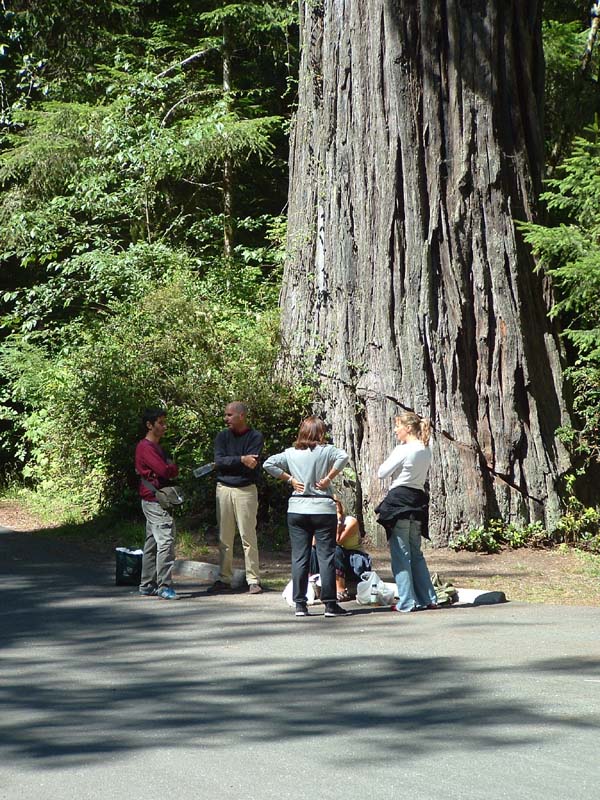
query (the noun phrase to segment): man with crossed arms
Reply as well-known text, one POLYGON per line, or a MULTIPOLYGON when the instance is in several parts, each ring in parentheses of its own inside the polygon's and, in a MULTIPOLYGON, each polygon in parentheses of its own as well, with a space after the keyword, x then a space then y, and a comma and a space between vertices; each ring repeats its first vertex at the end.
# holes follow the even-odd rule
POLYGON ((262 590, 260 583, 259 560, 256 531, 258 503, 257 480, 258 475, 259 457, 264 445, 263 434, 247 425, 248 406, 236 400, 225 407, 224 417, 226 428, 217 434, 214 445, 214 458, 217 484, 216 495, 217 517, 219 528, 220 576, 211 588, 211 592, 222 592, 231 590, 233 553, 236 525, 239 531, 244 551, 247 582, 249 586, 249 594, 260 594, 262 590))

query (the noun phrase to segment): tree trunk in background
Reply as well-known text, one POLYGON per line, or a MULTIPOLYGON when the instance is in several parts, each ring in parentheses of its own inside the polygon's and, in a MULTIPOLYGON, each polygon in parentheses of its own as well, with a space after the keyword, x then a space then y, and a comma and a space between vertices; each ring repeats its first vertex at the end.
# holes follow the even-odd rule
POLYGON ((561 366, 556 339, 547 320, 548 292, 516 230, 515 220, 531 220, 543 159, 540 114, 543 84, 540 20, 541 2, 516 0, 357 0, 301 0, 302 55, 298 111, 292 138, 288 258, 282 291, 283 335, 295 372, 318 379, 318 405, 331 427, 335 443, 349 450, 357 475, 357 511, 373 531, 373 509, 386 487, 376 478, 377 469, 394 444, 392 415, 408 408, 431 418, 434 427, 431 484, 431 527, 435 543, 444 544, 451 533, 499 516, 514 523, 541 520, 550 526, 559 513, 558 478, 570 464, 553 432, 567 421, 561 394, 561 366))
MULTIPOLYGON (((233 161, 229 156, 225 156, 223 166, 223 210, 224 220, 223 224, 224 242, 224 258, 229 259, 233 258, 234 236, 233 209, 233 161)), ((231 57, 232 53, 231 34, 229 23, 225 20, 223 24, 223 43, 222 54, 223 76, 223 94, 229 108, 231 101, 232 80, 231 73, 231 57)))

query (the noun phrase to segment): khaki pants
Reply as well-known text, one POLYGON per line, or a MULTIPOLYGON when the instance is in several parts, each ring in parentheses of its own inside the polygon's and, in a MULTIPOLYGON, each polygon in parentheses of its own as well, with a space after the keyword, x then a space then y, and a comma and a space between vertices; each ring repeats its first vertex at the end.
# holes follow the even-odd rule
POLYGON ((246 579, 249 584, 258 583, 260 579, 258 550, 256 532, 256 527, 258 504, 258 497, 256 485, 241 487, 229 487, 217 482, 216 499, 217 519, 219 527, 220 573, 220 579, 225 583, 231 583, 232 573, 233 549, 236 525, 239 530, 245 557, 246 579))

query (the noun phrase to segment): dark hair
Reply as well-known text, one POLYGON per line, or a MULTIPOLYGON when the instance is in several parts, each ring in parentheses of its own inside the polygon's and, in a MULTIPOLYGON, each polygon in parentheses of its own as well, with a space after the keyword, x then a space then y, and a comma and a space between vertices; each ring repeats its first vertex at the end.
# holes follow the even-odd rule
POLYGON ((326 428, 323 420, 316 416, 310 416, 301 422, 294 447, 301 450, 308 449, 312 449, 316 446, 323 443, 326 432, 326 428))
POLYGON ((153 425, 159 418, 167 415, 166 409, 159 407, 152 407, 144 410, 141 421, 144 433, 147 433, 148 429, 148 424, 153 425))

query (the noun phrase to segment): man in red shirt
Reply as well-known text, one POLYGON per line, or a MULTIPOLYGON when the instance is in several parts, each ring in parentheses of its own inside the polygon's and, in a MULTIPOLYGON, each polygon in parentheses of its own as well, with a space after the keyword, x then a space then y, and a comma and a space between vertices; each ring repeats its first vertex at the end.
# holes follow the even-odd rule
MULTIPOLYGON (((141 581, 139 589, 140 594, 146 596, 157 595, 163 599, 172 600, 179 598, 173 589, 171 576, 175 553, 174 545, 175 533, 175 524, 172 515, 160 506, 153 492, 140 480, 139 491, 143 513, 146 519, 146 537, 143 551, 141 581)), ((135 456, 135 468, 138 475, 157 488, 161 488, 178 475, 178 468, 160 446, 160 441, 166 430, 166 411, 161 408, 150 408, 143 413, 142 422, 147 435, 137 444, 135 456)))

